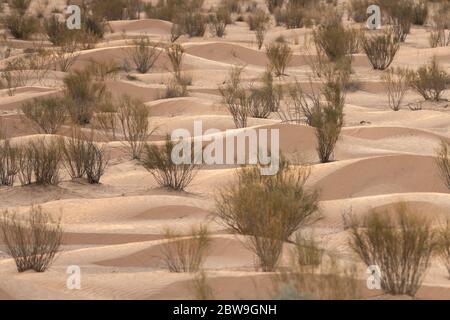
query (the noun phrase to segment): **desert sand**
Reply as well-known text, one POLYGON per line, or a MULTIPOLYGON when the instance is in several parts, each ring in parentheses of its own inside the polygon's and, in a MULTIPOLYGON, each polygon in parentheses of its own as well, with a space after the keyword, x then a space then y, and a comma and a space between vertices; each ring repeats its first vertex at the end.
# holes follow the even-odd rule
MULTIPOLYGON (((212 219, 215 192, 233 181, 236 167, 204 166, 186 192, 174 192, 159 188, 149 172, 126 156, 121 142, 107 142, 113 156, 100 185, 92 186, 83 181, 71 181, 66 175, 58 186, 0 187, 0 209, 14 210, 26 216, 31 205, 39 205, 53 216, 61 218, 65 230, 64 245, 54 264, 44 273, 27 272, 18 274, 13 260, 0 250, 0 299, 191 299, 195 297, 191 282, 193 275, 184 273, 170 273, 162 262, 161 244, 165 242, 163 231, 167 225, 185 232, 198 223, 207 223, 212 234, 211 246, 204 264, 215 299, 271 299, 272 276, 255 270, 255 257, 244 245, 245 239, 235 235, 212 219), (81 267, 81 290, 71 290, 66 288, 67 268, 70 264, 81 267)), ((424 214, 450 217, 450 193, 437 175, 434 156, 441 139, 450 140, 450 105, 427 106, 421 111, 411 112, 405 105, 422 99, 415 93, 408 90, 402 110, 395 112, 389 109, 386 92, 380 80, 380 72, 373 70, 364 54, 356 54, 354 60, 354 77, 362 83, 359 89, 348 93, 345 108, 345 127, 336 148, 334 163, 318 164, 314 130, 304 125, 282 123, 275 113, 268 119, 249 119, 249 128, 280 129, 280 149, 287 155, 299 154, 311 164, 311 175, 307 185, 320 190, 320 204, 322 219, 311 226, 325 247, 345 251, 346 233, 342 227, 341 213, 350 208, 355 215, 362 215, 370 209, 388 207, 400 202, 407 202, 424 214)), ((217 89, 226 79, 230 68, 237 63, 246 65, 243 78, 248 83, 256 81, 264 71, 267 61, 264 50, 258 50, 252 33, 244 21, 228 25, 225 38, 188 38, 183 36, 179 41, 186 50, 184 68, 194 79, 187 98, 160 99, 164 83, 170 76, 167 57, 163 53, 154 68, 146 74, 133 73, 135 80, 128 80, 124 74, 106 83, 107 89, 115 96, 126 94, 144 101, 150 112, 150 125, 158 128, 151 140, 158 143, 175 129, 184 128, 192 131, 194 121, 203 120, 203 131, 214 127, 222 132, 236 129, 217 89)), ((167 41, 170 36, 171 22, 143 18, 135 21, 111 21, 112 32, 95 49, 82 51, 72 70, 82 69, 90 59, 101 61, 121 61, 129 39, 144 34, 159 41, 167 41)), ((21 103, 37 97, 61 94, 63 74, 56 72, 49 75, 51 86, 23 86, 10 98, 5 89, 0 91, 0 115, 7 125, 9 138, 19 143, 39 134, 20 111, 21 103)), ((417 67, 435 55, 446 71, 450 72, 450 47, 430 49, 427 43, 428 33, 421 27, 413 26, 411 33, 395 58, 393 66, 417 67)), ((272 27, 267 34, 267 43, 281 35, 292 45, 294 56, 286 71, 287 76, 276 80, 283 84, 291 83, 296 79, 306 86, 309 72, 301 39, 312 31, 306 28, 287 30, 281 27, 272 27)), ((435 259, 416 298, 450 299, 450 281, 446 270, 439 260, 435 259)), ((371 299, 391 299, 377 290, 364 290, 366 275, 363 266, 359 274, 365 297, 371 299)), ((12 41, 16 49, 31 47, 31 41, 12 41)), ((49 1, 62 8, 65 1, 49 1)), ((289 247, 287 243, 283 263, 288 259, 289 247)), ((61 131, 61 135, 69 132, 68 124, 61 131)), ((444 97, 450 98, 449 90, 444 97)))

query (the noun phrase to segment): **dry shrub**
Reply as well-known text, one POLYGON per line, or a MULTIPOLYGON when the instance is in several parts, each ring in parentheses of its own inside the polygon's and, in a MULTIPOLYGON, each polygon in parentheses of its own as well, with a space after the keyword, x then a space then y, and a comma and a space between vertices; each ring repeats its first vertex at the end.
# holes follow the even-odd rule
POLYGON ((429 12, 428 7, 428 1, 426 0, 418 0, 420 1, 416 1, 413 5, 413 15, 412 20, 413 24, 418 25, 423 25, 426 23, 428 16, 429 12))
POLYGON ((157 43, 153 43, 146 37, 141 37, 138 39, 133 41, 133 47, 127 50, 128 57, 133 63, 137 71, 143 74, 147 73, 154 65, 162 52, 158 47, 157 43))
POLYGON ((120 129, 129 153, 132 159, 140 159, 141 155, 148 140, 152 132, 149 127, 149 110, 142 101, 132 98, 126 95, 119 100, 118 114, 120 129))
POLYGON ((251 111, 252 106, 252 102, 250 97, 241 83, 241 75, 245 67, 235 66, 231 69, 228 80, 227 80, 225 85, 219 87, 220 92, 228 110, 231 114, 233 118, 236 128, 243 128, 247 126, 247 119, 251 111))
MULTIPOLYGON (((47 140, 44 138, 39 138, 30 141, 24 148, 24 157, 29 157, 31 168, 36 184, 41 185, 57 185, 59 181, 60 176, 59 176, 62 157, 62 150, 59 142, 53 139, 47 140)), ((20 165, 20 170, 29 170, 21 165, 20 165)))
POLYGON ((102 136, 107 140, 117 141, 117 134, 119 123, 117 112, 117 105, 112 101, 106 99, 105 103, 101 104, 97 113, 95 113, 93 120, 93 124, 96 129, 101 131, 102 136))
POLYGON ((142 161, 142 165, 150 172, 160 186, 174 190, 179 191, 185 190, 195 177, 200 167, 198 160, 199 154, 195 154, 194 150, 190 149, 188 154, 179 154, 178 147, 183 145, 183 140, 176 143, 171 140, 168 135, 163 146, 151 145, 146 145, 142 161), (174 152, 181 156, 181 157, 188 158, 190 163, 175 163, 171 157, 174 152))
POLYGON ((264 41, 270 21, 270 16, 269 16, 262 10, 258 9, 253 13, 249 16, 247 21, 250 28, 250 30, 254 31, 255 33, 256 38, 258 46, 258 49, 261 49, 264 42, 264 41))
POLYGON ((0 232, 3 242, 6 246, 6 253, 14 259, 18 272, 24 272, 29 270, 33 270, 37 272, 45 272, 53 262, 60 249, 63 237, 63 232, 60 220, 55 220, 47 213, 43 211, 41 207, 31 207, 29 214, 27 219, 20 219, 17 214, 4 211, 3 215, 0 219, 0 232))
POLYGON ((91 138, 85 142, 87 146, 86 149, 87 151, 86 156, 84 161, 84 165, 87 179, 89 184, 99 184, 100 180, 104 173, 108 165, 109 161, 109 155, 106 151, 106 147, 97 145, 91 138))
POLYGON ((193 227, 189 235, 184 235, 169 228, 166 229, 164 234, 167 241, 162 247, 162 252, 164 261, 170 272, 199 272, 210 245, 210 238, 208 228, 203 225, 197 227, 193 227))
POLYGON ((394 111, 399 111, 402 102, 405 94, 409 87, 408 70, 399 67, 396 69, 391 68, 385 71, 382 75, 382 79, 385 87, 387 91, 389 102, 389 107, 394 111))
POLYGON ((201 271, 197 273, 194 277, 192 281, 191 288, 194 293, 196 301, 197 300, 212 300, 214 299, 214 295, 213 288, 208 284, 206 271, 202 270, 201 271))
POLYGON ((36 125, 42 131, 47 134, 55 134, 61 127, 64 123, 66 118, 66 107, 64 99, 56 97, 51 97, 47 98, 37 98, 32 101, 24 103, 21 108, 24 115, 36 125))
POLYGON ((437 152, 436 163, 438 167, 440 176, 443 181, 449 190, 450 190, 450 144, 442 139, 440 148, 437 152))
POLYGON ((208 16, 208 19, 211 32, 213 35, 222 38, 225 34, 226 28, 228 24, 231 24, 231 14, 227 6, 221 6, 216 9, 213 13, 208 16))
POLYGON ((369 0, 350 0, 349 14, 354 21, 358 23, 365 22, 367 21, 367 16, 368 18, 367 11, 368 7, 372 4, 369 0))
POLYGON ((337 20, 338 21, 328 23, 320 26, 314 30, 313 35, 314 42, 317 48, 325 53, 330 61, 335 62, 341 60, 348 55, 358 52, 358 41, 359 32, 355 29, 345 28, 341 21, 337 20))
POLYGON ((93 139, 93 133, 89 136, 84 135, 79 128, 73 127, 71 136, 67 139, 61 139, 61 146, 63 154, 63 163, 67 171, 72 179, 81 178, 85 176, 90 184, 98 184, 109 162, 109 158, 105 147, 98 146, 93 139))
POLYGON ((438 255, 440 259, 446 268, 450 277, 450 220, 447 220, 445 224, 442 225, 438 231, 438 255))
POLYGON ((21 152, 20 148, 12 146, 8 140, 0 140, 0 186, 13 186, 16 177, 19 171, 19 161, 21 156, 21 152))
MULTIPOLYGON (((332 252, 323 253, 323 258, 318 265, 305 265, 298 262, 295 251, 291 264, 287 269, 280 272, 274 277, 274 299, 283 300, 345 300, 360 299, 362 295, 357 272, 356 266, 339 258, 337 254, 332 252)), ((321 250, 319 247, 313 250, 321 250)))
POLYGON ((11 34, 14 38, 23 40, 27 40, 34 34, 38 32, 39 26, 39 21, 35 17, 28 15, 23 16, 14 12, 7 16, 4 20, 6 27, 11 34))
POLYGON ((12 97, 15 93, 17 88, 23 86, 27 85, 31 77, 31 69, 30 60, 25 57, 20 57, 7 60, 1 73, 1 78, 6 82, 6 86, 8 90, 8 95, 12 97))
POLYGON ((278 174, 271 176, 263 176, 260 171, 261 167, 248 167, 237 171, 237 182, 220 190, 216 198, 216 216, 222 224, 239 234, 249 236, 246 244, 250 250, 258 256, 258 267, 267 272, 274 271, 277 265, 282 251, 283 243, 289 239, 292 234, 315 217, 318 209, 318 193, 306 189, 305 184, 309 176, 309 170, 304 167, 292 167, 287 160, 281 159, 278 174))
POLYGON ((176 74, 173 78, 169 79, 168 84, 167 82, 165 91, 164 95, 160 98, 164 99, 167 99, 181 97, 185 97, 189 95, 187 87, 187 83, 188 83, 192 80, 188 77, 181 77, 183 76, 177 77, 176 74))
POLYGON ((330 73, 326 76, 326 80, 321 91, 321 95, 326 102, 321 102, 313 101, 314 108, 310 110, 311 114, 311 124, 315 129, 317 140, 317 152, 321 162, 324 163, 331 161, 336 144, 340 136, 342 128, 344 124, 344 109, 346 93, 345 90, 346 83, 348 80, 348 70, 341 70, 332 68, 330 73))
POLYGON ((416 91, 426 100, 439 101, 448 84, 450 83, 450 79, 449 75, 440 65, 435 56, 429 64, 425 65, 421 67, 415 72, 410 72, 410 84, 412 88, 416 91))
POLYGON ((251 89, 251 109, 250 113, 252 117, 257 118, 268 118, 271 112, 277 112, 280 107, 281 101, 283 98, 283 91, 281 85, 274 85, 274 81, 273 76, 271 71, 266 71, 263 75, 261 79, 262 83, 263 83, 261 87, 251 89))
POLYGON ((320 246, 318 241, 314 237, 314 235, 305 235, 301 232, 296 235, 294 245, 293 256, 297 264, 301 266, 310 266, 314 268, 321 265, 324 253, 324 250, 320 246))
POLYGON ((279 77, 285 75, 285 70, 292 58, 292 50, 288 44, 284 43, 271 43, 266 49, 266 54, 269 60, 270 66, 276 76, 279 77))
POLYGON ((206 16, 199 12, 186 11, 178 15, 176 19, 176 23, 181 27, 182 32, 186 34, 190 37, 203 37, 206 31, 207 27, 208 20, 206 16))
POLYGON ((72 179, 81 178, 85 175, 86 172, 84 163, 87 156, 87 146, 84 140, 85 137, 80 128, 76 127, 73 127, 70 137, 66 138, 62 138, 61 143, 62 150, 63 156, 63 164, 66 170, 72 179))
POLYGON ((410 32, 411 27, 414 15, 414 0, 405 0, 391 1, 381 0, 381 7, 387 11, 390 17, 393 27, 398 39, 402 42, 406 41, 407 36, 410 32))
POLYGON ((363 35, 361 38, 361 42, 363 49, 372 65, 374 69, 379 70, 384 70, 389 67, 393 60, 396 54, 400 47, 400 42, 398 38, 394 33, 393 29, 385 29, 381 34, 377 33, 372 35, 363 35))
POLYGON ((283 5, 284 4, 284 0, 266 0, 265 2, 268 9, 271 14, 273 14, 274 13, 276 9, 280 9, 283 5))
POLYGON ((176 79, 181 79, 181 75, 182 67, 183 62, 184 50, 182 46, 178 44, 172 44, 166 48, 166 53, 168 57, 172 67, 172 71, 174 74, 176 79))
POLYGON ((426 215, 420 215, 402 202, 392 210, 377 211, 373 210, 362 219, 352 218, 350 246, 367 266, 376 265, 381 269, 381 287, 387 294, 400 295, 404 294, 414 296, 421 285, 425 273, 429 266, 430 259, 436 247, 436 235, 432 227, 431 219, 426 215))
POLYGON ((64 72, 68 72, 80 55, 77 51, 77 43, 66 41, 59 46, 53 53, 52 59, 59 68, 60 71, 64 72))
POLYGON ((118 77, 117 76, 121 70, 121 68, 116 62, 112 61, 96 61, 91 59, 87 68, 88 71, 92 74, 96 81, 104 82, 109 79, 114 80, 118 77))
POLYGON ((69 113, 74 123, 82 125, 89 124, 94 113, 97 104, 101 102, 105 95, 106 91, 106 86, 101 82, 94 81, 92 74, 86 70, 84 71, 75 71, 64 78, 65 94, 68 110, 69 113))

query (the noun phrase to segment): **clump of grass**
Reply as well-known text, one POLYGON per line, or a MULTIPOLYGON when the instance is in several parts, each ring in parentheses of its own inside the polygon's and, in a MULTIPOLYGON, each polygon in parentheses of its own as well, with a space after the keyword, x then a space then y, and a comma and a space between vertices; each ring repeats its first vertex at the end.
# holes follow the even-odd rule
POLYGON ((37 272, 43 272, 47 270, 53 262, 59 252, 63 237, 63 232, 61 222, 54 219, 40 207, 31 207, 29 214, 27 219, 21 219, 17 214, 4 211, 3 215, 0 219, 0 234, 2 241, 6 246, 6 253, 14 259, 18 272, 24 272, 29 270, 33 270, 37 272))
POLYGON ((193 278, 191 288, 192 286, 192 291, 194 292, 196 301, 197 300, 212 300, 214 299, 214 295, 213 288, 209 285, 207 280, 208 280, 206 272, 202 270, 196 274, 193 278))
POLYGON ((167 241, 162 247, 163 260, 170 272, 189 272, 191 273, 199 271, 206 255, 211 242, 209 232, 207 227, 203 225, 197 227, 193 227, 189 235, 184 235, 169 228, 166 229, 164 234, 167 241))
POLYGON ((362 219, 353 218, 351 229, 351 236, 350 245, 363 262, 368 266, 378 265, 381 271, 381 287, 387 294, 400 295, 404 294, 414 296, 421 285, 425 273, 429 266, 430 259, 436 248, 436 234, 432 227, 430 218, 425 215, 419 215, 403 203, 398 205, 392 210, 378 211, 374 210, 362 219))

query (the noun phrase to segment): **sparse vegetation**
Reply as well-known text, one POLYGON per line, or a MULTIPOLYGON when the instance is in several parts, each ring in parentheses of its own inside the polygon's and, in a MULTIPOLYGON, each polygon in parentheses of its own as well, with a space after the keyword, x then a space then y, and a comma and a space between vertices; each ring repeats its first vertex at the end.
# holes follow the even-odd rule
POLYGON ((133 47, 128 50, 128 57, 133 63, 137 71, 143 74, 147 73, 154 65, 162 52, 158 47, 157 43, 153 43, 146 37, 142 37, 133 41, 133 47))
POLYGON ((318 197, 316 192, 308 190, 305 185, 309 175, 308 169, 304 167, 292 167, 287 160, 281 158, 279 172, 272 176, 261 176, 260 167, 248 167, 237 171, 238 182, 221 189, 216 198, 216 215, 220 222, 238 234, 247 236, 248 240, 247 245, 251 251, 255 253, 258 258, 258 268, 264 271, 274 271, 278 263, 284 242, 288 240, 292 234, 316 216, 318 205, 318 197))
POLYGON ((442 225, 438 231, 438 255, 440 259, 446 268, 450 278, 450 220, 446 219, 448 220, 442 225))
POLYGON ((448 74, 439 64, 435 56, 429 64, 425 65, 421 67, 416 71, 410 72, 409 76, 410 80, 410 84, 412 88, 416 91, 426 100, 439 101, 441 98, 443 93, 447 87, 450 82, 450 78, 448 74))
POLYGON ((92 74, 88 71, 75 71, 64 78, 65 94, 68 110, 69 113, 74 123, 82 125, 89 124, 94 113, 96 106, 103 98, 106 92, 106 89, 103 83, 94 81, 92 74))
MULTIPOLYGON (((13 186, 17 175, 19 171, 19 160, 21 156, 21 152, 20 148, 11 145, 10 140, 0 140, 0 186, 13 186)), ((2 139, 1 134, 0 139, 2 139)))
POLYGON ((241 75, 244 69, 243 67, 238 66, 234 66, 230 72, 229 78, 224 86, 219 87, 219 90, 222 96, 223 100, 232 116, 235 124, 236 128, 243 128, 247 126, 247 119, 251 111, 252 105, 251 99, 243 87, 241 83, 241 75))
POLYGON ((378 265, 381 271, 381 286, 384 292, 395 295, 404 295, 414 296, 421 285, 425 273, 429 266, 431 256, 436 248, 436 235, 432 228, 430 216, 420 215, 405 204, 398 204, 393 210, 372 211, 362 219, 353 218, 352 224, 350 245, 360 258, 367 266, 378 265))
POLYGON ((169 228, 165 229, 165 238, 167 241, 162 247, 163 260, 170 272, 199 272, 210 244, 210 239, 209 232, 206 226, 201 225, 197 227, 193 227, 189 235, 184 235, 169 228))
POLYGON ((400 47, 400 42, 398 38, 394 33, 393 29, 387 29, 380 34, 370 35, 363 35, 361 38, 361 43, 364 50, 374 69, 379 70, 384 70, 390 66, 393 61, 396 54, 400 47))
POLYGON ((185 148, 184 141, 173 142, 168 135, 163 146, 153 145, 146 145, 142 161, 143 166, 150 172, 160 186, 178 191, 182 191, 186 189, 195 177, 200 167, 198 160, 199 155, 194 152, 191 148, 185 148), (173 155, 174 152, 184 160, 183 163, 178 163, 174 162, 173 155))
POLYGON ((214 11, 216 12, 211 13, 208 17, 211 33, 215 36, 222 38, 225 34, 226 29, 227 25, 231 24, 231 15, 229 9, 225 6, 221 6, 214 11))
POLYGON ((27 102, 22 105, 22 111, 26 117, 34 123, 38 128, 40 130, 47 134, 53 134, 57 133, 66 120, 66 107, 64 99, 56 97, 51 97, 47 98, 40 98, 27 102))
POLYGON ((60 250, 63 238, 63 232, 61 222, 54 219, 40 207, 31 207, 26 219, 22 218, 16 213, 11 213, 5 210, 0 220, 0 234, 2 238, 2 242, 6 245, 6 253, 14 259, 18 272, 24 272, 29 270, 33 270, 37 272, 44 272, 50 267, 60 250))
POLYGON ((274 72, 275 76, 279 77, 285 75, 285 70, 292 58, 292 50, 288 44, 282 43, 273 43, 266 48, 266 54, 270 62, 270 67, 274 72))
POLYGON ((440 147, 437 152, 436 164, 437 164, 439 170, 439 174, 444 183, 450 191, 450 144, 442 139, 440 147))
POLYGON ((128 152, 133 159, 140 159, 145 146, 152 132, 149 126, 149 111, 143 102, 137 99, 134 99, 128 96, 124 96, 119 100, 118 114, 120 129, 125 141, 128 152))
POLYGON ((408 70, 399 67, 396 69, 391 68, 383 72, 382 78, 385 88, 386 88, 389 102, 389 107, 394 111, 399 111, 405 94, 409 87, 408 74, 408 70))

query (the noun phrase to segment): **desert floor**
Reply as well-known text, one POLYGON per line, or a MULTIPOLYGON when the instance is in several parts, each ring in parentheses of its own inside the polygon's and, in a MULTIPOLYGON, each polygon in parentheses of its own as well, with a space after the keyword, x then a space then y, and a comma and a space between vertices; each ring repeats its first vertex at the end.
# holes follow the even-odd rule
MULTIPOLYGON (((48 187, 35 186, 0 188, 0 209, 10 209, 26 215, 30 206, 38 204, 56 217, 61 217, 66 235, 62 252, 46 273, 17 273, 13 260, 0 250, 0 299, 190 299, 195 297, 191 282, 192 274, 168 272, 161 259, 164 226, 170 226, 186 232, 199 223, 208 223, 212 234, 212 244, 204 265, 215 298, 250 299, 271 298, 272 275, 255 271, 253 254, 242 244, 245 240, 232 234, 212 219, 215 191, 233 180, 236 167, 203 167, 193 182, 183 194, 160 189, 150 174, 136 162, 130 161, 120 142, 107 142, 113 156, 100 185, 92 186, 83 181, 72 181, 66 176, 58 186, 48 187), (70 264, 81 267, 81 290, 70 290, 66 288, 67 268, 70 264)), ((355 54, 353 77, 361 82, 360 89, 348 93, 345 109, 345 127, 335 153, 335 162, 318 165, 314 130, 307 126, 281 123, 276 113, 268 119, 250 119, 250 128, 275 128, 280 130, 281 150, 287 155, 299 154, 313 164, 308 185, 319 189, 322 219, 311 226, 326 248, 340 251, 345 259, 354 259, 348 252, 341 214, 350 208, 355 215, 362 214, 371 208, 386 207, 403 201, 409 203, 425 215, 450 216, 450 194, 438 176, 434 156, 441 139, 450 140, 450 108, 448 103, 425 104, 422 111, 411 111, 406 105, 422 99, 412 91, 407 93, 402 110, 395 112, 389 109, 386 92, 380 80, 380 72, 373 70, 364 54, 355 54)), ((244 21, 228 26, 225 38, 183 38, 179 40, 186 50, 184 68, 193 78, 193 85, 189 87, 190 97, 170 99, 158 99, 170 75, 167 58, 162 54, 153 70, 146 75, 133 74, 137 79, 130 82, 123 73, 115 80, 108 80, 107 87, 114 95, 127 94, 145 101, 151 113, 150 124, 158 128, 151 140, 160 141, 178 127, 192 130, 194 120, 203 120, 203 129, 236 130, 217 89, 227 78, 229 69, 236 63, 245 65, 244 80, 254 83, 264 71, 267 63, 264 51, 257 49, 253 35, 244 21)), ((145 33, 153 40, 167 41, 170 36, 171 23, 157 20, 111 21, 113 31, 95 49, 83 51, 72 69, 82 68, 88 59, 121 61, 129 39, 145 33)), ((45 83, 20 88, 12 98, 8 96, 6 90, 0 90, 0 115, 8 126, 8 135, 14 140, 29 139, 39 135, 20 112, 20 104, 33 98, 57 94, 61 91, 63 72, 52 72, 45 83)), ((417 68, 435 55, 443 67, 450 72, 450 47, 430 49, 426 28, 414 27, 395 58, 393 65, 417 68)), ((281 27, 272 27, 267 36, 266 43, 282 35, 293 47, 294 57, 285 77, 277 80, 287 84, 297 80, 306 86, 310 70, 305 61, 304 38, 312 29, 287 30, 281 27)), ((445 267, 435 259, 416 298, 450 299, 450 281, 445 267)), ((366 298, 387 298, 378 291, 364 290, 366 298)), ((27 48, 32 42, 10 40, 16 48, 27 48)), ((365 268, 360 269, 361 284, 365 284, 365 268)), ((67 125, 62 134, 70 131, 67 125)), ((62 6, 64 1, 53 1, 62 6)), ((448 90, 445 97, 450 98, 448 90)))

